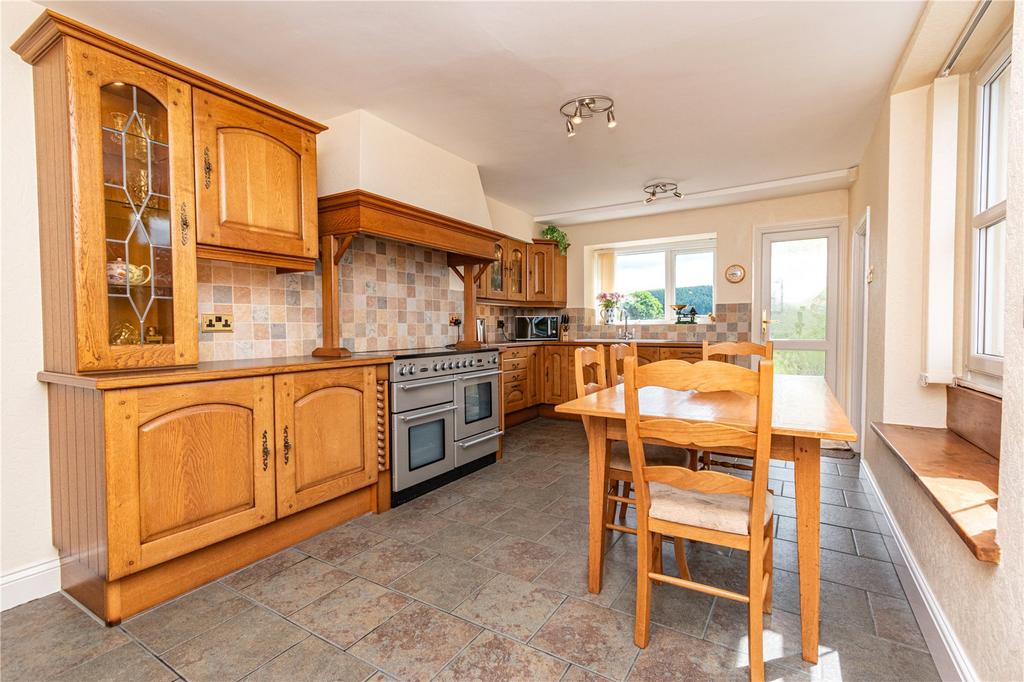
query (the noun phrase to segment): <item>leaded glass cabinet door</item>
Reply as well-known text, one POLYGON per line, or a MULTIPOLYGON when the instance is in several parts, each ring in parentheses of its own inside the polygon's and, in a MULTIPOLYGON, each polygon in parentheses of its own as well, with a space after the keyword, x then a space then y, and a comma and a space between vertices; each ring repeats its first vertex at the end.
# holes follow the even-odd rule
POLYGON ((74 200, 80 220, 76 232, 76 321, 78 369, 82 371, 195 364, 198 358, 196 306, 195 222, 192 155, 191 86, 92 47, 70 41, 71 87, 74 104, 72 126, 74 200))

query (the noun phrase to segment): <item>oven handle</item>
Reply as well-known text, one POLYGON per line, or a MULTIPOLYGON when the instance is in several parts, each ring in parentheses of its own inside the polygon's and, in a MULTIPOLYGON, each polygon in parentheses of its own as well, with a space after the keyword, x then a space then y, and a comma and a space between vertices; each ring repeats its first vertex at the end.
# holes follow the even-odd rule
POLYGON ((501 374, 503 370, 497 369, 498 370, 493 370, 476 373, 457 376, 455 378, 459 381, 465 381, 501 374))
POLYGON ((497 437, 503 435, 504 431, 499 430, 495 432, 488 434, 470 441, 457 442, 456 444, 461 448, 467 448, 497 437))
POLYGON ((406 422, 422 418, 436 415, 456 410, 456 406, 452 405, 453 406, 444 407, 414 415, 401 415, 400 417, 401 421, 406 422))
POLYGON ((413 384, 397 384, 398 388, 402 390, 411 390, 423 387, 446 383, 450 383, 454 381, 454 377, 442 377, 442 378, 431 380, 425 380, 419 381, 413 384))

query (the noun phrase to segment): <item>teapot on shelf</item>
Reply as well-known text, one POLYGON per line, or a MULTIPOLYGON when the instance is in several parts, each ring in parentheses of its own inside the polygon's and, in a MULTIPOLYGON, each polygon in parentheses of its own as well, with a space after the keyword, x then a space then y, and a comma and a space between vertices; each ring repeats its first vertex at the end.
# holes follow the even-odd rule
POLYGON ((114 261, 108 261, 106 267, 108 284, 118 286, 127 286, 125 285, 139 286, 148 283, 151 277, 151 268, 147 265, 136 265, 125 263, 124 259, 118 258, 114 261))

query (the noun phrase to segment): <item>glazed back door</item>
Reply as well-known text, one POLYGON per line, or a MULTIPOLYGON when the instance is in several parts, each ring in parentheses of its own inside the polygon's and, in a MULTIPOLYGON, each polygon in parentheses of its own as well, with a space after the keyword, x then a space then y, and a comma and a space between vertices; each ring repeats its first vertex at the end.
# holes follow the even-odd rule
POLYGON ((85 228, 76 231, 78 261, 75 268, 75 337, 60 340, 64 343, 76 343, 78 372, 191 364, 198 362, 196 307, 195 212, 192 170, 191 86, 78 41, 67 42, 72 113, 73 207, 85 228))
POLYGON ((262 377, 111 391, 105 394, 106 423, 108 544, 109 580, 138 571, 242 533, 275 520, 275 500, 273 442, 273 381, 268 377, 262 377))
POLYGON ((317 237, 316 156, 315 136, 311 133, 204 91, 196 90, 194 100, 194 126, 199 229, 199 242, 205 245, 315 259, 318 253, 317 237))
POLYGON ((275 377, 275 390, 278 464, 277 469, 277 494, 278 516, 283 517, 372 484, 378 479, 378 418, 383 423, 387 411, 378 402, 376 382, 373 367, 355 368, 283 374, 275 377))

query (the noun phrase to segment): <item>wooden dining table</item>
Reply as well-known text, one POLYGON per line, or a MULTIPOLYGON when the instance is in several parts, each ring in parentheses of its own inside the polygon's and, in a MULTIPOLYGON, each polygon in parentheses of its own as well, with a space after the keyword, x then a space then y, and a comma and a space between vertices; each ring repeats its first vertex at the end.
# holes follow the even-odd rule
MULTIPOLYGON (((802 651, 804 660, 816 664, 819 636, 820 556, 820 460, 822 439, 854 441, 858 436, 823 377, 776 375, 774 379, 772 415, 772 459, 794 462, 802 651)), ((604 503, 609 484, 609 441, 626 441, 624 387, 618 385, 557 405, 556 412, 581 416, 586 427, 589 448, 588 529, 588 590, 593 593, 601 592, 603 564, 605 550, 604 503)), ((691 421, 704 421, 751 428, 755 425, 755 399, 751 396, 734 392, 697 393, 692 391, 675 391, 658 387, 644 387, 638 392, 641 418, 673 418, 691 421)))

